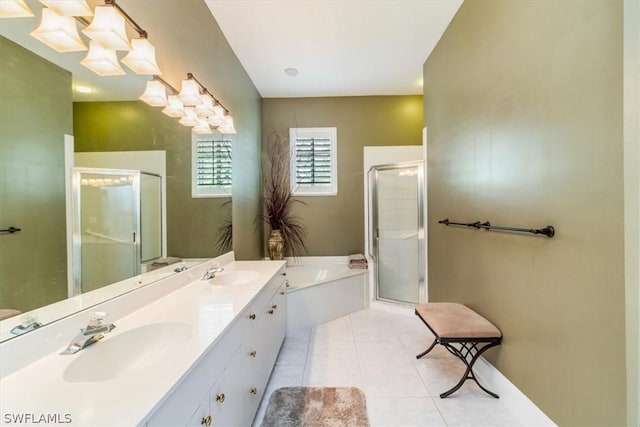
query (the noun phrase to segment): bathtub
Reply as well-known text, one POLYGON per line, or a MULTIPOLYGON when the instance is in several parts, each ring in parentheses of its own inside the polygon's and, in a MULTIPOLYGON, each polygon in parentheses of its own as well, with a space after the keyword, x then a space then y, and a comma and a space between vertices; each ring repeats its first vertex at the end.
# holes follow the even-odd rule
POLYGON ((287 258, 286 276, 288 281, 287 298, 287 333, 290 334, 296 331, 312 327, 366 308, 368 304, 367 288, 368 278, 368 269, 348 269, 348 257, 344 257, 309 257, 287 258))

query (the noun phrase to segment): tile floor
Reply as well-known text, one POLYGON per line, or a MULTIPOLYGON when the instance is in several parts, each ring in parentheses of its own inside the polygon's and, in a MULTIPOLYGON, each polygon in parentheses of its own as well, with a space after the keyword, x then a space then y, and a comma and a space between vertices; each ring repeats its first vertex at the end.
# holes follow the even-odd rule
POLYGON ((260 426, 271 393, 280 387, 293 386, 353 386, 363 390, 367 399, 367 409, 371 427, 450 426, 519 426, 518 418, 499 400, 489 397, 471 381, 466 381, 464 386, 450 398, 440 399, 439 394, 454 385, 464 373, 463 365, 439 345, 425 358, 418 360, 414 356, 425 350, 434 338, 421 321, 407 309, 405 313, 366 309, 287 337, 282 347, 253 426, 260 426))

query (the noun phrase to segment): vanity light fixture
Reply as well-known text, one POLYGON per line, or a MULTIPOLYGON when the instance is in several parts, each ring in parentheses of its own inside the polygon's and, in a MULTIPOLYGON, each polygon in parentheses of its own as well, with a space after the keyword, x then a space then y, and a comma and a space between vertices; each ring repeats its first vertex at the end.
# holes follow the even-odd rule
POLYGON ((188 77, 188 78, 182 81, 181 90, 178 96, 185 106, 195 106, 204 103, 200 97, 200 88, 198 84, 192 77, 188 77))
POLYGON ((168 103, 165 85, 157 79, 154 79, 147 82, 146 90, 140 97, 140 99, 148 104, 148 105, 156 107, 161 107, 167 106, 168 103))
POLYGON ((197 125, 198 125, 198 118, 195 112, 195 111, 194 107, 186 106, 185 108, 184 106, 184 111, 185 115, 178 121, 185 126, 193 127, 197 125))
POLYGON ((193 127, 193 131, 199 134, 209 134, 214 131, 210 127, 215 127, 217 131, 227 134, 236 134, 233 119, 228 111, 202 84, 192 73, 187 73, 187 79, 183 80, 180 93, 168 83, 157 75, 147 84, 147 91, 139 98, 153 106, 153 102, 158 101, 158 106, 163 106, 160 101, 166 94, 166 87, 174 93, 166 98, 166 105, 162 112, 171 117, 181 117, 179 121, 182 125, 193 127), (200 101, 198 105, 194 105, 196 101, 200 101))
POLYGON ((0 18, 10 18, 31 17, 35 15, 28 6, 23 0, 0 0, 0 18))
POLYGON ((40 25, 33 31, 30 34, 46 45, 59 52, 67 52, 87 50, 86 45, 79 36, 76 25, 76 20, 70 16, 63 16, 48 8, 42 8, 42 19, 40 25))
POLYGON ((193 131, 198 134, 210 134, 213 132, 208 123, 206 118, 199 118, 196 126, 194 126, 193 131))
POLYGON ((206 118, 215 114, 213 103, 214 101, 211 95, 207 93, 200 95, 202 102, 203 103, 195 107, 195 111, 198 117, 206 118))
POLYGON ((236 134, 236 130, 234 126, 233 118, 230 115, 226 114, 223 119, 225 123, 225 124, 219 127, 218 126, 218 131, 223 134, 236 134))
POLYGON ((226 125, 226 123, 222 117, 215 115, 211 115, 213 116, 208 117, 208 122, 210 126, 218 127, 226 125))
MULTIPOLYGON (((108 51, 125 50, 129 52, 121 61, 136 74, 159 75, 161 72, 156 61, 155 49, 147 39, 148 34, 113 0, 104 0, 104 6, 96 6, 93 13, 86 0, 40 0, 46 7, 42 9, 42 24, 30 34, 59 52, 87 50, 86 45, 79 36, 77 28, 77 21, 85 27, 81 30, 91 41, 89 54, 81 63, 101 76, 119 75, 126 74, 118 62, 116 54, 108 51), (125 30, 125 21, 131 25, 139 35, 139 39, 133 39, 130 43, 125 30), (82 17, 94 15, 92 22, 82 17)), ((0 4, 4 10, 5 3, 19 3, 12 0, 0 0, 0 4)))
POLYGON ((40 0, 41 3, 58 14, 65 16, 77 16, 88 17, 93 16, 93 12, 85 0, 40 0))
POLYGON ((81 62, 81 64, 100 76, 113 76, 126 74, 120 65, 117 58, 115 50, 106 49, 94 40, 90 40, 89 51, 86 57, 81 62))
POLYGON ((89 25, 81 31, 97 44, 105 49, 114 50, 130 50, 131 48, 125 30, 125 20, 113 6, 96 6, 94 19, 89 25))
POLYGON ((177 95, 168 95, 168 103, 166 107, 161 112, 173 118, 180 118, 185 116, 184 106, 182 102, 177 95))
POLYGON ((146 38, 140 38, 138 39, 132 39, 131 42, 132 50, 121 60, 125 65, 137 74, 156 75, 162 74, 157 64, 155 56, 155 49, 146 38))

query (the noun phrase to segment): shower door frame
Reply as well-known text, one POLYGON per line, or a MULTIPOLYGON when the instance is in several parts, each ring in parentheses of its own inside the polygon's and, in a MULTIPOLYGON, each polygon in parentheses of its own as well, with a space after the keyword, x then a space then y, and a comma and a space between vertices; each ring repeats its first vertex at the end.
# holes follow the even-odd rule
POLYGON ((70 297, 82 294, 82 275, 81 226, 81 175, 85 173, 109 175, 110 174, 129 174, 134 176, 132 184, 134 195, 134 203, 136 212, 135 219, 134 241, 135 267, 136 270, 134 276, 141 273, 141 217, 140 213, 141 209, 140 192, 140 176, 142 172, 138 170, 103 168, 81 167, 73 167, 72 172, 73 234, 73 283, 72 294, 70 297))
POLYGON ((379 278, 379 257, 378 253, 379 247, 378 242, 379 234, 377 205, 378 203, 378 189, 377 184, 379 171, 397 170, 417 168, 417 207, 418 225, 417 230, 418 236, 418 293, 419 303, 426 302, 426 277, 425 270, 426 262, 425 258, 426 250, 425 244, 424 203, 425 188, 424 181, 424 160, 418 160, 416 161, 402 162, 372 166, 367 173, 368 177, 369 188, 367 192, 369 202, 368 207, 369 214, 368 247, 369 256, 375 261, 374 274, 374 300, 407 305, 415 305, 411 302, 395 300, 381 297, 379 290, 380 285, 379 278))

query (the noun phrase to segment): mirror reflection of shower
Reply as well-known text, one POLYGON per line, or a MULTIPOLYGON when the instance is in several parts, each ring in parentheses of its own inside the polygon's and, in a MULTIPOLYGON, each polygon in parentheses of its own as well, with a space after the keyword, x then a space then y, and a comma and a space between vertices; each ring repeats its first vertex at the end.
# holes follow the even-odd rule
POLYGON ((162 256, 162 221, 161 176, 151 173, 129 170, 90 168, 75 168, 73 172, 73 228, 73 296, 140 274, 144 263, 162 256))
POLYGON ((368 173, 369 227, 369 254, 375 264, 373 269, 375 297, 378 300, 403 303, 418 303, 425 300, 424 248, 423 199, 424 178, 422 161, 372 166, 368 173))

